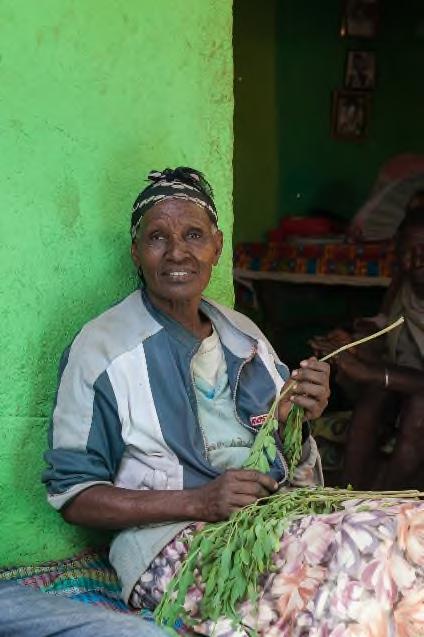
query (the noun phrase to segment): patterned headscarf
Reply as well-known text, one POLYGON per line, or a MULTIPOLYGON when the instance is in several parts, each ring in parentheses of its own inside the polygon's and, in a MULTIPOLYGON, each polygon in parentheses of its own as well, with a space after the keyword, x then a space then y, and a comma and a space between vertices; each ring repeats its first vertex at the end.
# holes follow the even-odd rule
POLYGON ((216 224, 218 216, 213 199, 213 189, 200 171, 187 167, 178 167, 174 169, 167 168, 162 171, 151 171, 147 178, 152 182, 143 190, 139 194, 133 205, 131 223, 131 238, 135 239, 141 219, 147 211, 157 203, 166 199, 183 199, 194 203, 207 211, 216 224))

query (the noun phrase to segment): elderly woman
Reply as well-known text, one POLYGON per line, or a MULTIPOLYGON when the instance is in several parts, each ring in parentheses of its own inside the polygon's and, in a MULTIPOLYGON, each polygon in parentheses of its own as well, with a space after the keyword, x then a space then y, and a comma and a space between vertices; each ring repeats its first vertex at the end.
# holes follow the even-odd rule
MULTIPOLYGON (((132 257, 144 285, 112 308, 87 324, 61 358, 59 385, 46 458, 49 466, 44 475, 49 501, 70 523, 120 531, 112 544, 111 559, 122 581, 124 598, 134 600, 134 586, 161 550, 192 521, 218 521, 228 518, 233 511, 271 493, 288 481, 286 462, 280 452, 269 475, 241 469, 258 430, 274 398, 290 375, 258 328, 244 316, 202 296, 221 253, 223 241, 210 186, 199 172, 186 168, 149 173, 150 184, 136 198, 131 221, 132 257)), ((282 427, 292 403, 303 406, 308 419, 319 416, 327 404, 329 367, 310 357, 291 375, 297 379, 291 398, 280 403, 279 417, 282 427)), ((322 479, 316 446, 305 424, 303 434, 303 462, 296 473, 303 482, 322 479)))
MULTIPOLYGON (((292 404, 303 406, 307 420, 319 417, 327 403, 329 366, 309 357, 291 375, 296 382, 290 398, 279 403, 280 432, 275 437, 280 450, 269 474, 242 469, 256 434, 272 402, 290 375, 258 328, 247 318, 202 296, 214 267, 219 261, 223 240, 210 187, 199 172, 186 168, 150 173, 150 185, 141 192, 134 205, 131 226, 133 260, 144 285, 83 328, 62 358, 60 380, 46 457, 49 466, 44 474, 49 501, 69 523, 118 531, 111 545, 110 558, 121 579, 123 598, 135 608, 155 607, 187 551, 187 542, 199 524, 227 519, 236 510, 276 491, 279 486, 306 485, 322 481, 319 456, 306 421, 302 433, 302 459, 290 484, 280 436, 292 404)), ((402 552, 386 541, 394 531, 392 509, 379 512, 342 512, 317 519, 306 518, 282 538, 281 549, 275 554, 273 572, 264 579, 259 611, 253 624, 261 635, 301 635, 314 626, 340 630, 349 619, 358 626, 358 618, 372 606, 372 620, 380 621, 374 598, 376 584, 370 575, 360 584, 361 571, 378 554, 377 547, 390 547, 393 556, 402 552), (350 617, 346 604, 353 594, 355 598, 350 617), (345 516, 349 542, 343 545, 345 516)), ((422 586, 424 577, 419 569, 403 571, 398 558, 402 584, 422 586)), ((233 634, 224 620, 220 627, 200 626, 201 634, 233 634)), ((246 602, 240 610, 244 622, 252 627, 252 610, 246 602)), ((187 601, 194 614, 202 589, 198 588, 187 601)), ((381 588, 385 610, 394 607, 384 584, 381 588)), ((390 594, 397 589, 398 581, 391 583, 390 594)))

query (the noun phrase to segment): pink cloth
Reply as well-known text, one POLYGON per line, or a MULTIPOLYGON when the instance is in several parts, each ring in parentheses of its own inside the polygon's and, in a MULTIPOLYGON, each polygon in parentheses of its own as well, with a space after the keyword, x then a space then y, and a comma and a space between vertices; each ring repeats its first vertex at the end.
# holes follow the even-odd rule
MULTIPOLYGON (((206 621, 194 628, 199 634, 220 637, 247 637, 252 628, 262 637, 386 637, 390 635, 402 637, 417 637, 424 634, 424 503, 400 500, 388 507, 381 501, 359 503, 349 502, 345 510, 328 515, 308 516, 294 522, 282 537, 279 552, 275 555, 274 564, 275 571, 264 576, 261 583, 262 591, 257 608, 246 602, 239 607, 241 622, 237 631, 223 618, 214 626, 206 621)), ((178 568, 187 551, 186 539, 193 533, 194 527, 187 529, 164 549, 140 580, 132 600, 135 606, 148 605, 152 607, 158 603, 170 579, 178 568)), ((186 601, 186 609, 194 619, 197 615, 202 592, 200 584, 189 591, 186 601)))

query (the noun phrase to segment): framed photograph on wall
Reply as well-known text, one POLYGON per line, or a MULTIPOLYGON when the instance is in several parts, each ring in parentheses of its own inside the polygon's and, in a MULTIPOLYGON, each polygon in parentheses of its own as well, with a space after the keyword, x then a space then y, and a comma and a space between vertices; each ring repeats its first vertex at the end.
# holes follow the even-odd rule
POLYGON ((338 90, 333 93, 332 116, 332 134, 334 138, 355 141, 362 141, 366 136, 368 128, 370 110, 370 94, 365 92, 346 90, 338 90))
POLYGON ((341 33, 342 37, 372 38, 376 36, 378 23, 378 0, 345 0, 344 13, 342 23, 341 33))
POLYGON ((349 89, 366 90, 370 90, 375 88, 376 67, 376 57, 374 51, 353 50, 347 51, 345 78, 345 87, 349 89))

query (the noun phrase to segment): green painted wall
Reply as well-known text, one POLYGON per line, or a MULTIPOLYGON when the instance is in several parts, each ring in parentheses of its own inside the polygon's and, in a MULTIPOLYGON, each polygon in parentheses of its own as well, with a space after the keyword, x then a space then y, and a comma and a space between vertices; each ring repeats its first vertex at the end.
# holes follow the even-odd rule
POLYGON ((0 564, 25 563, 67 555, 91 542, 93 537, 62 523, 60 516, 48 508, 40 481, 48 420, 55 390, 57 365, 60 353, 82 324, 131 290, 135 281, 129 255, 129 219, 131 206, 149 168, 188 164, 203 169, 214 185, 222 225, 228 243, 209 292, 224 303, 232 304, 231 255, 232 207, 232 0, 85 0, 37 0, 2 0, 0 7, 1 50, 0 75, 2 88, 0 177, 1 191, 0 315, 2 324, 0 406, 0 564))
POLYGON ((258 240, 286 214, 307 214, 316 210, 329 210, 350 218, 368 194, 380 166, 388 157, 401 152, 424 152, 424 85, 420 74, 424 64, 424 3, 420 0, 409 0, 405 3, 389 0, 382 1, 379 35, 373 40, 342 39, 339 35, 343 1, 312 2, 308 0, 269 0, 260 6, 253 0, 236 0, 234 6, 234 25, 240 30, 235 36, 235 77, 244 72, 244 86, 249 88, 239 101, 240 89, 236 82, 236 132, 238 128, 237 119, 251 124, 239 132, 244 138, 236 136, 235 160, 237 167, 235 185, 235 237, 239 240, 258 240), (331 92, 343 87, 346 53, 349 48, 368 48, 376 51, 378 78, 374 94, 368 138, 362 143, 334 140, 330 133, 331 92), (276 87, 263 87, 259 76, 257 95, 252 94, 261 63, 264 69, 263 74, 276 87), (256 144, 254 128, 266 129, 266 145, 256 144), (255 54, 256 64, 248 64, 242 47, 255 54), (275 144, 278 148, 277 171, 269 167, 275 156, 275 144), (268 39, 260 37, 265 20, 268 39), (257 193, 266 190, 262 207, 257 193), (255 186, 261 179, 263 184, 260 189, 255 186), (258 111, 261 117, 260 124, 256 119, 258 111), (257 175, 256 182, 252 181, 252 173, 257 175), (263 103, 265 109, 257 109, 263 103))

